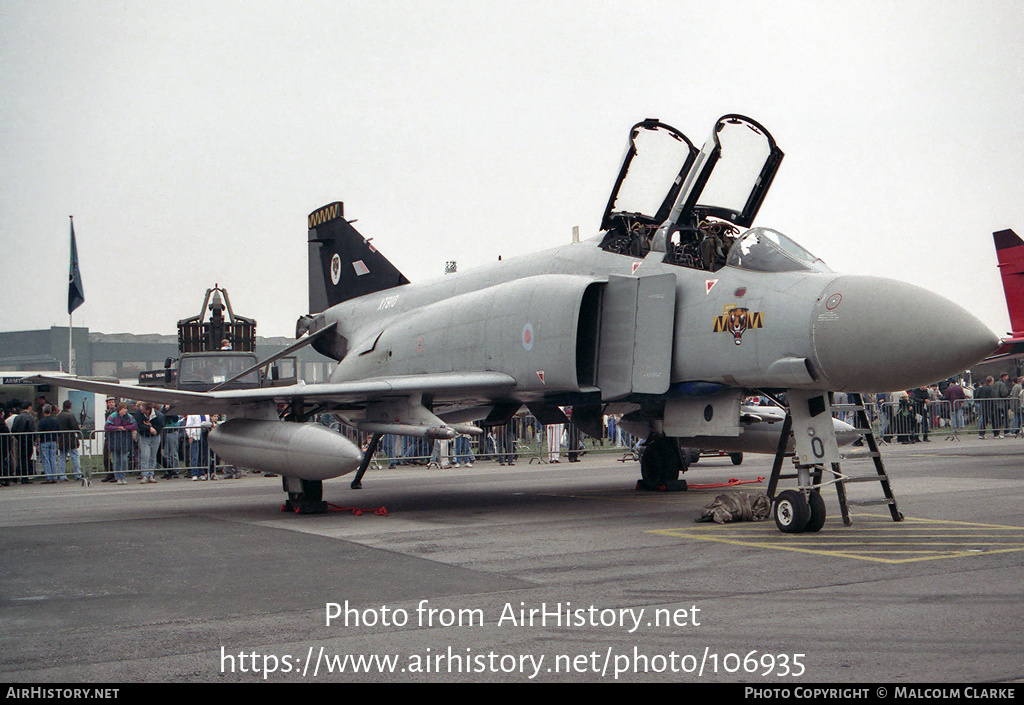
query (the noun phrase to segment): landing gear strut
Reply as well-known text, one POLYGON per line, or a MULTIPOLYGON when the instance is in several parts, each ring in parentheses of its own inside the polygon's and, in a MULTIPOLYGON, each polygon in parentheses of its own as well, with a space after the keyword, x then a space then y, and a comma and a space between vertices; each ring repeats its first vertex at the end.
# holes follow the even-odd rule
POLYGON ((791 390, 787 393, 790 404, 784 421, 767 493, 770 498, 774 498, 773 513, 778 528, 785 533, 818 532, 824 526, 826 511, 819 489, 834 483, 844 525, 851 525, 845 486, 849 482, 879 482, 886 499, 858 502, 864 504, 888 504, 893 521, 903 521, 903 515, 899 511, 881 458, 876 440, 860 394, 849 393, 851 404, 833 405, 828 393, 791 390), (851 411, 856 414, 857 424, 871 452, 864 455, 872 460, 877 473, 857 476, 845 475, 840 468, 840 459, 832 416, 833 411, 851 411), (789 456, 787 445, 792 437, 795 448, 794 459, 796 475, 783 475, 781 471, 785 457, 789 456), (798 489, 775 493, 778 481, 784 479, 797 479, 798 489), (824 473, 830 473, 831 479, 823 481, 824 473), (794 434, 794 428, 802 430, 794 434))
POLYGON ((381 438, 383 434, 379 433, 374 433, 364 453, 364 457, 350 486, 353 489, 362 489, 361 481, 372 459, 381 438))

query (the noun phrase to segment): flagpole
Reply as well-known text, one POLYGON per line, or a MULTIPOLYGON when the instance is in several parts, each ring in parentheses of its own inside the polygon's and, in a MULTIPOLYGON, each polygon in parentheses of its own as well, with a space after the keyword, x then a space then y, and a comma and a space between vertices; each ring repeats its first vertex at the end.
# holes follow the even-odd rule
MULTIPOLYGON (((73 319, 73 309, 69 308, 69 323, 68 346, 68 366, 67 370, 69 374, 76 374, 72 366, 72 341, 73 319)), ((73 216, 69 215, 71 231, 73 234, 73 216)), ((71 247, 76 246, 72 243, 71 247)))
POLYGON ((70 224, 70 264, 68 298, 69 329, 68 336, 68 372, 74 375, 73 356, 73 311, 84 302, 84 290, 80 275, 75 235, 74 231, 73 216, 69 216, 70 224))

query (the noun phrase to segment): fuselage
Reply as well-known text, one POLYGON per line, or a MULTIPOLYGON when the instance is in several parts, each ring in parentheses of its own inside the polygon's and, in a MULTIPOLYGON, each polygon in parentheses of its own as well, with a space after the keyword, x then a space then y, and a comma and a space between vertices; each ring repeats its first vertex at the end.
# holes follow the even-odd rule
MULTIPOLYGON (((764 271, 729 265, 712 272, 666 263, 657 251, 641 259, 600 249, 595 238, 424 282, 407 284, 343 302, 325 312, 326 323, 338 322, 338 334, 347 341, 347 352, 332 375, 332 381, 443 372, 497 370, 516 378, 516 398, 523 400, 599 390, 608 354, 602 343, 619 324, 609 306, 609 282, 628 278, 660 282, 652 298, 671 298, 668 318, 664 303, 637 300, 636 325, 641 330, 650 310, 659 320, 644 339, 663 332, 669 345, 663 387, 699 381, 733 387, 878 391, 911 388, 955 374, 993 349, 997 341, 993 334, 964 309, 924 289, 878 277, 844 276, 823 268, 792 271, 764 271)), ((643 361, 635 361, 636 368, 648 373, 643 361)))

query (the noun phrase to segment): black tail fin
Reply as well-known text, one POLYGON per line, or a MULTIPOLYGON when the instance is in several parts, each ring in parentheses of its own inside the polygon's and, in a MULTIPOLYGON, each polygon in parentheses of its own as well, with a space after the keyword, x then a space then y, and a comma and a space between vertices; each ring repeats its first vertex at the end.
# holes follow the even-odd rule
POLYGON ((335 202, 318 209, 308 216, 308 229, 309 303, 310 313, 319 313, 343 301, 408 283, 408 279, 381 254, 344 218, 342 202, 335 202))

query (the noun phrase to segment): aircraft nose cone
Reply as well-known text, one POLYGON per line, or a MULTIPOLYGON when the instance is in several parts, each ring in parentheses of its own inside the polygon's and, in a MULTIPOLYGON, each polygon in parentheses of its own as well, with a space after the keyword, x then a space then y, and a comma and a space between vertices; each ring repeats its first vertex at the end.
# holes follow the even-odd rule
POLYGON ((812 317, 812 338, 818 368, 833 390, 869 392, 908 389, 926 385, 957 374, 983 359, 999 346, 996 335, 965 309, 927 290, 902 282, 869 276, 842 276, 827 285, 815 305, 812 317))

